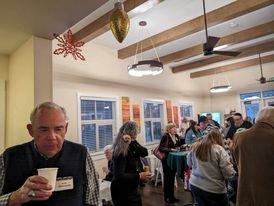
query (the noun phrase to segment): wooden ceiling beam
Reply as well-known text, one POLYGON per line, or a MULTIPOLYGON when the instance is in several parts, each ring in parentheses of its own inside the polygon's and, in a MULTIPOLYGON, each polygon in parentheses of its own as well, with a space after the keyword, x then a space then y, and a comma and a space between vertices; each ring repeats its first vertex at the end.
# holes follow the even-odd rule
MULTIPOLYGON (((210 27, 221 23, 238 17, 270 5, 274 3, 274 0, 237 0, 237 1, 208 13, 207 14, 207 18, 208 26, 210 27)), ((155 35, 151 37, 156 47, 167 43, 184 37, 197 32, 204 30, 204 21, 203 15, 198 17, 167 30, 155 35)), ((118 59, 124 59, 134 55, 135 53, 137 43, 136 43, 122 49, 118 50, 118 59)), ((142 43, 142 52, 149 50, 153 48, 150 38, 148 38, 141 41, 142 43)))
MULTIPOLYGON (((195 78, 207 76, 225 72, 231 71, 248 67, 250 66, 259 65, 259 61, 258 57, 255 58, 239 62, 226 65, 213 68, 196 72, 190 73, 190 78, 195 78)), ((274 54, 270 54, 272 55, 269 55, 261 57, 262 62, 263 64, 265 63, 274 62, 274 54)))
MULTIPOLYGON (((233 34, 222 37, 216 46, 227 45, 231 45, 257 38, 274 33, 274 21, 272 21, 267 23, 247 29, 233 34)), ((177 60, 182 60, 195 56, 202 54, 203 48, 203 44, 200 44, 195 46, 179 51, 160 57, 160 59, 163 64, 167 64, 177 60)))
MULTIPOLYGON (((214 55, 211 57, 207 58, 189 63, 177 66, 172 68, 172 72, 175 73, 176 73, 188 70, 193 69, 211 64, 222 61, 232 59, 236 59, 235 57, 220 55, 214 55)), ((254 55, 260 53, 271 51, 273 50, 274 46, 274 41, 269 41, 271 42, 267 42, 255 45, 256 46, 251 46, 241 49, 239 49, 237 50, 243 52, 238 56, 236 57, 239 58, 254 55)))
MULTIPOLYGON (((114 9, 112 9, 112 10, 103 15, 80 30, 73 35, 73 39, 76 41, 82 41, 87 42, 97 37, 110 30, 109 21, 110 21, 110 17, 114 9)), ((152 0, 127 0, 122 4, 124 4, 124 8, 126 12, 128 12, 132 11, 136 8, 142 6, 146 6, 146 2, 147 3, 152 0)), ((160 0, 158 1, 153 0, 153 5, 155 5, 161 2, 160 0)))

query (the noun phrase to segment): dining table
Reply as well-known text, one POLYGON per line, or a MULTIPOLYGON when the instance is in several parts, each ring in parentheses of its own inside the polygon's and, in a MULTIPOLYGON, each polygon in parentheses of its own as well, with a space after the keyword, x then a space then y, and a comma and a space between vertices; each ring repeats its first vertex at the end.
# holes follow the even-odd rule
POLYGON ((167 157, 167 164, 171 169, 176 171, 177 175, 183 179, 184 177, 184 172, 188 169, 187 162, 187 154, 190 152, 188 151, 178 151, 174 152, 169 152, 168 156, 167 157))

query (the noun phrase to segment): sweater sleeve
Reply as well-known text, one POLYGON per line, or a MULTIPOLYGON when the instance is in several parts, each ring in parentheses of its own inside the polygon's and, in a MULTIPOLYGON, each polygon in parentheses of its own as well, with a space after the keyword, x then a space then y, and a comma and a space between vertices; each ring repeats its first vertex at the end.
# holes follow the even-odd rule
POLYGON ((139 178, 140 178, 138 173, 126 173, 126 168, 127 158, 122 155, 117 156, 119 157, 114 157, 113 162, 113 171, 114 179, 121 182, 121 183, 129 185, 138 185, 139 183, 139 178))
POLYGON ((141 145, 135 140, 136 141, 132 141, 130 144, 130 146, 133 150, 134 152, 135 150, 135 155, 139 157, 144 157, 148 156, 148 152, 147 148, 146 148, 141 145))
POLYGON ((4 180, 5 176, 4 161, 3 155, 4 154, 0 155, 0 206, 6 206, 8 205, 8 201, 11 194, 12 193, 6 194, 4 196, 3 192, 4 180))
POLYGON ((194 152, 190 151, 187 156, 187 164, 191 169, 193 164, 192 159, 193 153, 194 152))
POLYGON ((227 153, 223 147, 220 147, 219 160, 219 166, 223 175, 225 179, 227 179, 235 175, 236 173, 236 172, 233 167, 233 164, 231 163, 229 154, 227 153))

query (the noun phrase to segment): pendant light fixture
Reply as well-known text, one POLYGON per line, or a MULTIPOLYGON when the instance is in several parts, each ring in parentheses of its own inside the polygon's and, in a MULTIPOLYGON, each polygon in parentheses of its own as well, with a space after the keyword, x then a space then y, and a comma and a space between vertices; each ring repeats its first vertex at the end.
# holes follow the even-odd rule
MULTIPOLYGON (((225 77, 225 84, 221 84, 220 81, 218 85, 215 84, 215 81, 213 77, 213 84, 211 88, 210 87, 210 92, 213 93, 220 93, 227 92, 232 88, 227 77, 225 77)), ((215 75, 216 77, 216 74, 215 75)))
POLYGON ((117 0, 119 1, 115 3, 114 7, 114 11, 111 16, 110 19, 110 28, 114 36, 120 44, 121 44, 126 37, 128 33, 130 25, 130 21, 128 16, 125 10, 124 9, 123 2, 122 4, 121 0, 117 0))
MULTIPOLYGON (((141 38, 140 36, 140 41, 137 43, 135 56, 134 58, 134 62, 132 65, 128 66, 128 71, 129 75, 137 77, 147 76, 148 75, 152 75, 154 76, 162 73, 163 71, 163 63, 161 62, 160 61, 158 54, 154 45, 151 37, 149 37, 154 51, 157 58, 157 60, 150 59, 148 60, 144 60, 143 58, 142 47, 142 43, 141 38), (140 51, 139 57, 138 58, 138 53, 139 49, 140 51)), ((147 23, 146 21, 140 21, 139 24, 141 33, 141 29, 144 34, 145 25, 146 27, 147 23)))
POLYGON ((210 92, 213 93, 221 93, 229 91, 232 87, 230 86, 232 85, 224 85, 220 86, 215 86, 210 88, 210 92))

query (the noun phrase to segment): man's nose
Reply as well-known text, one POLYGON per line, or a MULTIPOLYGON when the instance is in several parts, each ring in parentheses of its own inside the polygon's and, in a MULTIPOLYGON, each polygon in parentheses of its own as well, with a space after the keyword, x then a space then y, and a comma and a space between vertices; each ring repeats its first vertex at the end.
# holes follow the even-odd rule
POLYGON ((48 136, 49 139, 51 139, 55 140, 56 138, 56 134, 54 130, 50 130, 48 136))

